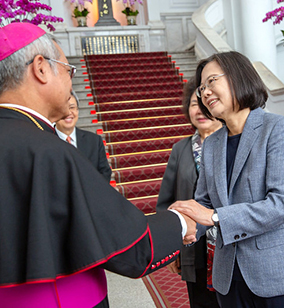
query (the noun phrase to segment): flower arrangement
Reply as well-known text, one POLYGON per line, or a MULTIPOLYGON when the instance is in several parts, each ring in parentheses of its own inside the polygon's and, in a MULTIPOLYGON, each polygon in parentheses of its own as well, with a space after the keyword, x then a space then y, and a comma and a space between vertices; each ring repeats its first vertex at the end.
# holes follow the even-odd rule
POLYGON ((54 27, 51 23, 59 22, 63 22, 63 19, 59 17, 49 15, 45 15, 39 12, 44 11, 51 11, 52 9, 49 5, 43 4, 38 1, 34 0, 0 0, 0 26, 4 26, 10 23, 15 22, 29 22, 35 25, 45 24, 50 31, 55 31, 54 27))
POLYGON ((64 0, 71 3, 75 5, 75 7, 73 11, 73 15, 75 18, 80 17, 86 17, 89 13, 89 12, 84 6, 85 2, 89 2, 92 3, 92 0, 64 0))
MULTIPOLYGON (((280 24, 284 17, 284 8, 282 5, 281 7, 274 9, 274 10, 267 13, 266 12, 266 17, 261 21, 265 22, 271 19, 272 21, 273 19, 273 25, 278 24, 280 24)), ((284 2, 284 0, 277 0, 277 4, 278 3, 284 2)), ((284 36, 284 32, 282 29, 281 31, 283 36, 284 36)))
MULTIPOLYGON (((127 16, 136 16, 140 13, 139 12, 137 9, 134 11, 133 7, 135 3, 136 2, 137 2, 142 5, 143 5, 143 0, 122 0, 125 7, 125 9, 121 12, 127 16)), ((116 0, 118 1, 120 0, 116 0)))

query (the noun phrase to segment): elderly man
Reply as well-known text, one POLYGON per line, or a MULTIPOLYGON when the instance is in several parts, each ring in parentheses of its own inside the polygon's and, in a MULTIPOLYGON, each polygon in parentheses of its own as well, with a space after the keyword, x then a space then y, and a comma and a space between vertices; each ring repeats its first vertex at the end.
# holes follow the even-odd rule
POLYGON ((106 157, 105 148, 101 137, 91 132, 86 131, 75 127, 77 123, 79 114, 79 101, 76 94, 73 89, 71 93, 71 98, 69 102, 69 115, 63 119, 59 120, 56 124, 55 130, 60 138, 65 141, 71 144, 80 150, 92 163, 97 170, 105 177, 108 182, 110 181, 112 171, 109 165, 106 157))
POLYGON ((69 104, 72 84, 71 79, 77 69, 69 64, 61 48, 40 28, 28 23, 13 23, 0 29, 0 167, 1 171, 0 190, 0 227, 1 231, 0 252, 0 305, 5 308, 18 307, 24 308, 47 307, 73 308, 108 307, 106 283, 103 268, 130 277, 141 277, 176 259, 184 235, 192 241, 195 236, 195 223, 187 217, 172 211, 165 211, 147 217, 109 185, 87 159, 73 147, 62 141, 54 134, 53 123, 69 115, 69 104))

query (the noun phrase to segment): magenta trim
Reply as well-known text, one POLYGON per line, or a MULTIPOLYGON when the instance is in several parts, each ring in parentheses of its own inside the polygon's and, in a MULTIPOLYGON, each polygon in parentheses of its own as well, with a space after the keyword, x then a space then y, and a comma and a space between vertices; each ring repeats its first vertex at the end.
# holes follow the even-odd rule
POLYGON ((10 308, 20 307, 23 308, 36 308, 40 307, 57 308, 59 307, 64 308, 88 308, 93 307, 100 303, 107 295, 107 285, 104 270, 100 268, 94 268, 94 269, 64 278, 58 279, 56 282, 56 289, 54 283, 55 282, 35 284, 27 284, 10 288, 0 288, 0 299, 1 307, 10 308))

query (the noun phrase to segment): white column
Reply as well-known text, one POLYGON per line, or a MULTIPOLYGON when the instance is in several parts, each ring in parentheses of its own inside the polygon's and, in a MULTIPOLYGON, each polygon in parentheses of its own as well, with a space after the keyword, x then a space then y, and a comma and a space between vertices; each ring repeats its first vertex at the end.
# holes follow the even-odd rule
POLYGON ((247 56, 252 62, 259 61, 263 62, 275 75, 277 75, 276 52, 275 35, 272 21, 270 21, 263 23, 262 20, 267 12, 273 10, 271 0, 263 0, 259 1, 251 0, 235 0, 235 5, 237 1, 239 4, 240 19, 238 24, 240 28, 242 43, 238 45, 243 47, 242 48, 241 52, 247 56))
POLYGON ((147 0, 148 13, 149 21, 159 21, 160 19, 160 12, 163 11, 164 6, 165 8, 165 3, 163 3, 168 1, 166 0, 162 0, 164 1, 158 0, 154 0, 156 1, 150 0, 148 2, 147 0))

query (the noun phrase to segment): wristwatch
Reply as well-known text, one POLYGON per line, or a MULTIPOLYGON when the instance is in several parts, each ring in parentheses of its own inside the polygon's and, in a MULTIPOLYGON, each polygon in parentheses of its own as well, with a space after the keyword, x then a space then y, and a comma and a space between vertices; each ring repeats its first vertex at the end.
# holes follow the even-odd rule
POLYGON ((218 215, 216 209, 214 209, 214 212, 211 219, 212 219, 213 222, 215 227, 218 227, 219 225, 219 220, 218 215))

